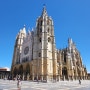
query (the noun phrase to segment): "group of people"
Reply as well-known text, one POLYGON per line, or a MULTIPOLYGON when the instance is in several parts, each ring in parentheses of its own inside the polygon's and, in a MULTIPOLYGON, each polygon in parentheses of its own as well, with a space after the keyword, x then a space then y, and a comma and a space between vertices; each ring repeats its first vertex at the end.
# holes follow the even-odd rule
MULTIPOLYGON (((17 86, 20 90, 21 89, 21 85, 22 83, 19 77, 17 80, 17 86)), ((81 86, 81 80, 79 78, 79 83, 81 86)), ((39 83, 38 79, 37 82, 39 83)))

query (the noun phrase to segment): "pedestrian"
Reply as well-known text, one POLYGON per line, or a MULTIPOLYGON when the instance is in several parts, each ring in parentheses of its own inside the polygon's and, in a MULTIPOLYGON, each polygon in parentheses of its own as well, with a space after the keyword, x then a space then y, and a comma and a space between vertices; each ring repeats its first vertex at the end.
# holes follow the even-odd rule
POLYGON ((11 77, 9 76, 8 78, 10 82, 11 77))
POLYGON ((20 79, 18 80, 17 81, 17 88, 21 89, 21 84, 22 84, 20 79))
POLYGON ((37 78, 37 83, 39 83, 39 80, 37 78))
POLYGON ((79 78, 79 83, 81 86, 81 80, 79 78))

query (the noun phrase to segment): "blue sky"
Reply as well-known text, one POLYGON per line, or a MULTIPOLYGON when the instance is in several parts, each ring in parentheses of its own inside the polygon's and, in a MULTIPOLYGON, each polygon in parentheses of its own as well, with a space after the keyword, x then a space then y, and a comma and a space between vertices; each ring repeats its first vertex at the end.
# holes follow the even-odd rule
POLYGON ((90 42, 89 38, 90 34, 90 0, 0 0, 0 44, 0 67, 11 67, 11 64, 13 55, 15 40, 16 36, 20 29, 21 28, 23 28, 24 24, 26 25, 26 29, 30 28, 35 27, 36 21, 36 20, 41 14, 43 6, 43 4, 46 4, 46 8, 49 16, 51 16, 54 22, 55 38, 56 42, 56 46, 59 50, 59 48, 64 48, 66 47, 68 42, 67 41, 69 37, 72 38, 81 54, 83 61, 83 62, 86 66, 88 72, 90 72, 90 42))

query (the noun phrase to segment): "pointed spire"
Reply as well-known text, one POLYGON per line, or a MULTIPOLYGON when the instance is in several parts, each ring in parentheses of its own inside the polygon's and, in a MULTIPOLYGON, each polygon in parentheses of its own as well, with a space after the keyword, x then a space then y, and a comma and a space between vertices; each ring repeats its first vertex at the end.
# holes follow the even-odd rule
POLYGON ((26 33, 26 27, 24 23, 24 26, 22 30, 25 35, 26 33))
POLYGON ((73 43, 72 38, 70 38, 69 37, 68 42, 69 47, 72 47, 73 43))
POLYGON ((72 44, 73 43, 72 38, 69 38, 68 41, 69 44, 72 44))
POLYGON ((71 53, 72 45, 73 42, 71 38, 69 38, 68 41, 68 45, 69 53, 71 53))
POLYGON ((42 16, 47 16, 47 13, 45 3, 43 6, 42 16))
POLYGON ((31 35, 31 31, 29 29, 28 31, 28 35, 31 35))

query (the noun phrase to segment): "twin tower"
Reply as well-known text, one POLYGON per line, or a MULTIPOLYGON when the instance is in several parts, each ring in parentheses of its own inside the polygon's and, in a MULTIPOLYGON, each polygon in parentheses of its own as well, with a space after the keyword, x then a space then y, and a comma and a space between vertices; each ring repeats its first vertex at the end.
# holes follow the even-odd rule
POLYGON ((43 10, 41 16, 37 19, 36 23, 36 27, 27 33, 26 34, 26 30, 25 25, 23 29, 21 29, 16 38, 14 49, 12 64, 11 69, 11 73, 13 77, 19 77, 24 80, 39 80, 44 81, 61 80, 68 79, 66 80, 73 79, 77 79, 81 78, 82 79, 86 79, 87 77, 87 71, 85 67, 82 63, 82 59, 80 55, 80 54, 76 48, 76 47, 71 39, 68 40, 68 47, 61 50, 57 50, 56 47, 55 42, 54 27, 52 18, 48 16, 46 9, 46 7, 43 7, 43 10))

